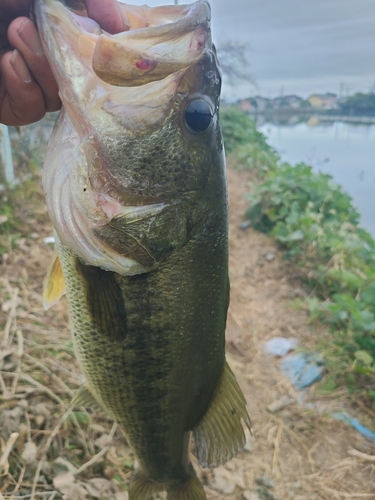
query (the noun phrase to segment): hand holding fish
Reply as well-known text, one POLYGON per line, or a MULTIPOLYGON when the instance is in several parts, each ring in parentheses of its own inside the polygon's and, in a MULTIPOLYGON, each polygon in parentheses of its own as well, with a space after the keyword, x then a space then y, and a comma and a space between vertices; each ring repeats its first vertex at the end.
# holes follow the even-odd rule
MULTIPOLYGON (((40 120, 47 112, 59 110, 61 104, 58 94, 58 88, 44 53, 37 29, 29 18, 32 0, 0 0, 0 122, 9 125, 24 125, 40 120)), ((116 0, 109 0, 98 2, 98 0, 85 0, 88 16, 95 20, 100 18, 101 24, 110 34, 128 30, 126 17, 118 15, 118 5, 116 0)))

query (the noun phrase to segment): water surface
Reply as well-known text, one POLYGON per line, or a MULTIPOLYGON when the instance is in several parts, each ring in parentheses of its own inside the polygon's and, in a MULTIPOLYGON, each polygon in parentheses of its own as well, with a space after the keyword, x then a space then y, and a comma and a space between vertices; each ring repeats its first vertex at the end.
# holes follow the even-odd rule
POLYGON ((343 186, 344 190, 353 198, 353 203, 360 213, 362 226, 366 229, 375 237, 375 125, 368 125, 339 122, 324 124, 320 123, 315 120, 293 125, 287 125, 268 123, 262 124, 257 128, 267 136, 269 144, 277 150, 284 161, 294 164, 302 161, 313 166, 314 170, 331 174, 335 182, 343 186))

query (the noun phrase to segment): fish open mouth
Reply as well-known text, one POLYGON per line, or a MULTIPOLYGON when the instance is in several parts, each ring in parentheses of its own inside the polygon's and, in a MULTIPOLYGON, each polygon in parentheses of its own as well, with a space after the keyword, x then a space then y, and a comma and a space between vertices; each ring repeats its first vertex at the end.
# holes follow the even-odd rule
MULTIPOLYGON (((182 114, 191 95, 196 97, 207 84, 212 92, 216 92, 215 79, 207 76, 209 84, 205 83, 205 76, 216 73, 215 57, 211 40, 209 3, 205 0, 182 6, 140 7, 117 3, 123 30, 112 34, 88 16, 82 1, 35 0, 34 11, 44 48, 59 87, 63 108, 50 143, 43 174, 43 182, 49 214, 61 242, 85 263, 124 275, 133 275, 153 270, 168 253, 187 242, 194 226, 201 217, 196 210, 195 193, 199 191, 204 170, 190 173, 199 148, 196 144, 192 151, 184 145, 187 140, 179 128, 182 114), (164 141, 164 155, 154 153, 160 149, 160 140, 164 141), (140 234, 130 231, 141 225, 140 234), (185 207, 182 215, 181 203, 185 207), (179 231, 169 230, 178 227, 179 231)), ((200 102, 206 102, 209 109, 214 109, 209 97, 203 97, 200 102)))
POLYGON ((87 12, 80 1, 68 2, 69 10, 55 2, 53 8, 54 14, 79 30, 78 37, 78 48, 83 56, 91 59, 93 70, 100 79, 109 84, 119 86, 137 86, 160 80, 193 64, 201 58, 206 49, 212 49, 210 30, 210 7, 207 1, 203 0, 188 5, 156 7, 136 6, 118 3, 119 13, 124 30, 115 34, 108 33, 95 21, 87 17, 87 12), (67 20, 68 15, 71 19, 67 20))

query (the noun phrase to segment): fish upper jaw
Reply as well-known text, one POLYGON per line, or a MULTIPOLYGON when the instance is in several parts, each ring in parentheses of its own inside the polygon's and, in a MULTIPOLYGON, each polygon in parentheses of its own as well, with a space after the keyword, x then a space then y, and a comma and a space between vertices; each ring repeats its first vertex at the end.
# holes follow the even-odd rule
MULTIPOLYGON (((98 23, 88 18, 85 9, 79 12, 83 15, 78 15, 67 8, 58 0, 36 0, 35 8, 38 25, 52 68, 60 87, 61 97, 64 105, 81 105, 81 110, 94 103, 97 95, 111 94, 121 87, 135 87, 158 82, 175 73, 178 81, 185 70, 198 61, 208 51, 212 49, 210 25, 210 8, 208 3, 204 0, 185 6, 171 6, 154 8, 129 6, 119 3, 130 23, 129 30, 111 35, 102 30, 98 23)), ((125 91, 123 101, 132 102, 132 92, 125 91)), ((143 89, 143 93, 154 90, 152 85, 143 89)), ((173 95, 173 88, 168 97, 173 95)))
MULTIPOLYGON (((210 15, 209 3, 200 1, 190 6, 184 6, 178 9, 172 8, 172 15, 167 16, 168 10, 165 6, 162 11, 167 15, 163 18, 159 15, 152 14, 155 9, 142 8, 143 12, 148 11, 143 18, 143 25, 132 30, 132 21, 129 30, 115 35, 101 34, 98 38, 93 56, 93 69, 100 78, 110 84, 122 86, 136 86, 160 80, 173 73, 185 69, 199 60, 202 56, 206 48, 212 48, 209 25, 210 15), (176 20, 176 14, 182 17, 176 20)), ((128 6, 123 6, 127 12, 128 6)))

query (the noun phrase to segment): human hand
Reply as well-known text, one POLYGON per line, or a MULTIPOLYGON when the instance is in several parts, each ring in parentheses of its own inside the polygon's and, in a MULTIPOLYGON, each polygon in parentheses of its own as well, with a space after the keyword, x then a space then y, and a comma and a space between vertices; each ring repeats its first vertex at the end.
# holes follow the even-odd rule
MULTIPOLYGON (((39 120, 49 111, 55 111, 59 109, 61 104, 58 94, 58 87, 46 58, 36 27, 29 18, 32 0, 0 0, 0 122, 9 125, 25 125, 39 120)), ((88 16, 99 22, 102 28, 111 33, 116 33, 128 29, 126 21, 119 8, 116 0, 85 0, 88 16)))

